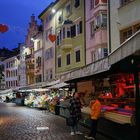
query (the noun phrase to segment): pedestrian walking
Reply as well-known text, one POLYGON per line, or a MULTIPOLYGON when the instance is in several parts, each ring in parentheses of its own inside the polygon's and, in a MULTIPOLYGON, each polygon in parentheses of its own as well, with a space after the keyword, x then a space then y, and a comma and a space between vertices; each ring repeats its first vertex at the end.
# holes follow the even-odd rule
POLYGON ((71 127, 71 135, 80 134, 78 135, 83 134, 79 131, 78 124, 79 126, 79 121, 81 118, 81 103, 79 97, 79 95, 76 91, 73 95, 73 96, 70 100, 70 105, 69 109, 70 113, 70 117, 73 121, 74 122, 72 126, 71 127))
POLYGON ((90 131, 88 135, 89 136, 85 136, 86 139, 89 139, 94 140, 96 136, 97 128, 100 115, 101 111, 101 104, 98 98, 97 96, 97 98, 95 97, 94 96, 90 103, 90 107, 91 111, 90 115, 91 117, 91 126, 90 131))

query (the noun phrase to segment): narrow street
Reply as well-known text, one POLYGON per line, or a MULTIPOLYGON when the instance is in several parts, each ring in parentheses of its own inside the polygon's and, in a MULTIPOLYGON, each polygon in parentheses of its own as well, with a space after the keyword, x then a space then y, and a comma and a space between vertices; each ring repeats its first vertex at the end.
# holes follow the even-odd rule
MULTIPOLYGON (((11 103, 5 104, 7 103, 0 103, 0 140, 72 140, 85 140, 84 135, 79 135, 71 136, 69 127, 65 125, 65 119, 59 116, 57 116, 53 114, 46 111, 43 111, 35 109, 24 107, 20 107, 15 105, 11 103), (44 127, 45 129, 42 128, 44 127)), ((97 134, 97 140, 110 140, 106 138, 99 134, 97 134)), ((85 134, 88 132, 88 129, 84 127, 80 126, 81 131, 85 134)))

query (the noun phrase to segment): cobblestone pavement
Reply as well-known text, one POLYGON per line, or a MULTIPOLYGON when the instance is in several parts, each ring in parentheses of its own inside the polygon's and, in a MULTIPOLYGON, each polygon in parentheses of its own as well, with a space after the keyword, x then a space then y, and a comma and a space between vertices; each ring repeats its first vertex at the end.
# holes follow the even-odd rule
MULTIPOLYGON (((24 107, 20 107, 10 103, 0 103, 0 140, 83 140, 85 139, 83 135, 77 135, 71 136, 70 133, 70 129, 65 123, 65 119, 61 117, 48 112, 30 108, 24 107), (43 130, 37 130, 37 127, 46 127, 49 129, 43 130)), ((97 140, 109 140, 109 139, 99 134, 97 134, 97 140)), ((86 128, 82 126, 80 126, 81 131, 85 134, 88 133, 89 130, 86 128)))

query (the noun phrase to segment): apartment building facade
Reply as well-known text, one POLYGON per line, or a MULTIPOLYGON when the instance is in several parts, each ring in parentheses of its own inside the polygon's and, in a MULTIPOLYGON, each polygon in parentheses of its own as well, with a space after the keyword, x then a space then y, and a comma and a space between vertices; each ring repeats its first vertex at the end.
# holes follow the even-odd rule
POLYGON ((38 26, 36 19, 35 21, 35 17, 33 14, 30 19, 28 30, 25 42, 25 44, 28 49, 27 54, 25 59, 26 61, 26 75, 27 85, 30 85, 35 83, 35 74, 34 76, 35 72, 35 67, 34 52, 34 46, 33 37, 37 34, 39 29, 39 24, 38 26))
POLYGON ((86 29, 86 33, 85 31, 86 37, 86 64, 89 64, 99 60, 103 58, 108 56, 107 35, 107 1, 101 0, 96 1, 94 0, 87 0, 86 2, 85 0, 86 10, 86 29))
POLYGON ((11 57, 7 59, 4 60, 3 63, 4 61, 4 66, 5 78, 6 88, 13 89, 19 86, 18 79, 18 72, 19 58, 18 56, 14 56, 12 57, 11 57))
POLYGON ((49 82, 55 80, 55 43, 56 39, 55 30, 55 14, 56 10, 53 9, 53 6, 58 2, 53 2, 55 3, 51 3, 39 16, 39 17, 42 21, 43 27, 43 55, 42 53, 44 62, 43 64, 44 68, 43 68, 44 70, 44 74, 43 72, 44 78, 44 82, 49 82))
POLYGON ((42 31, 42 26, 40 26, 40 31, 35 35, 33 39, 34 45, 34 58, 35 62, 34 67, 35 65, 34 69, 35 67, 35 74, 34 72, 35 78, 35 82, 36 84, 39 83, 43 82, 43 73, 44 69, 42 68, 44 68, 43 57, 44 56, 43 53, 43 47, 42 40, 43 36, 42 31))
POLYGON ((18 71, 19 79, 18 77, 19 82, 19 86, 22 87, 23 87, 27 86, 26 75, 26 60, 25 62, 26 55, 28 51, 28 48, 26 48, 25 44, 21 44, 19 45, 20 49, 20 51, 19 58, 20 56, 19 62, 18 71))
POLYGON ((56 71, 57 77, 58 77, 64 73, 75 69, 81 67, 85 65, 85 33, 84 35, 85 29, 85 5, 85 1, 83 0, 68 0, 70 1, 62 0, 64 1, 59 1, 54 7, 56 10, 55 19, 56 39, 56 71))

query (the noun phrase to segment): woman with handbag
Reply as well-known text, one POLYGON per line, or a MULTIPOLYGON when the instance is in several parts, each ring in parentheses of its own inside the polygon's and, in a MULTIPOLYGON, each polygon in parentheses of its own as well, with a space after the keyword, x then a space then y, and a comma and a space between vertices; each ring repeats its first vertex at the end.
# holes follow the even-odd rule
POLYGON ((76 91, 73 95, 73 96, 70 100, 70 105, 69 109, 70 113, 70 118, 73 122, 73 125, 71 125, 71 135, 80 134, 78 135, 83 134, 79 131, 78 127, 79 123, 79 121, 81 118, 81 103, 79 97, 79 95, 76 91))

